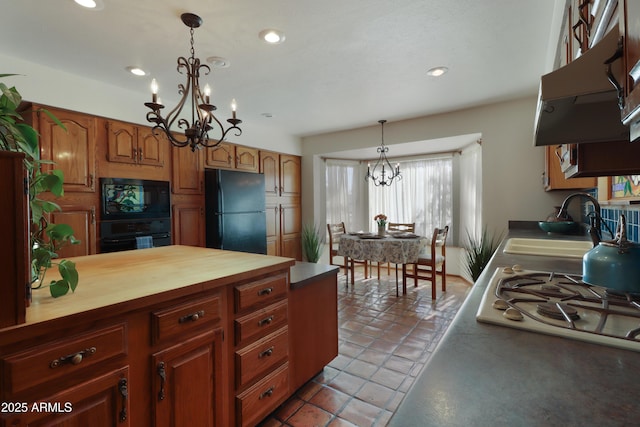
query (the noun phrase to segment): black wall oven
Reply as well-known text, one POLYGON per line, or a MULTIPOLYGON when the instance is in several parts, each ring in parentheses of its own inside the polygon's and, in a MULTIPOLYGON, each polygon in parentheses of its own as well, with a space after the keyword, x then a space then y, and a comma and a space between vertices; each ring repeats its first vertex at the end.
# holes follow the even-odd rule
POLYGON ((171 245, 171 220, 170 187, 169 182, 137 179, 115 178, 100 178, 101 200, 100 247, 101 253, 171 245))

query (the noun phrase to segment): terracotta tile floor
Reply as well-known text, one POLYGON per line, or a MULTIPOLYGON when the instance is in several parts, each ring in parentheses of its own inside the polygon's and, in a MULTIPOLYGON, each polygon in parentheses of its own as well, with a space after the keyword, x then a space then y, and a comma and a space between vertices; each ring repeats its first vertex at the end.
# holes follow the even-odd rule
POLYGON ((431 300, 430 282, 420 281, 418 288, 413 287, 413 282, 409 281, 407 295, 395 297, 395 274, 365 279, 361 271, 356 271, 356 286, 345 287, 345 276, 341 273, 338 277, 339 355, 318 375, 275 411, 260 425, 264 427, 290 426, 294 427, 385 426, 428 359, 467 295, 471 285, 457 277, 447 277, 447 292, 442 293, 438 282, 438 299, 431 300))

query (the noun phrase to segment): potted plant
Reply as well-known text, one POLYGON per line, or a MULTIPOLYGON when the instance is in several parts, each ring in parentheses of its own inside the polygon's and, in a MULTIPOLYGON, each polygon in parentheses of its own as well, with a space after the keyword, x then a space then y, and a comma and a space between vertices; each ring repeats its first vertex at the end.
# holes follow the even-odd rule
MULTIPOLYGON (((34 128, 23 122, 18 110, 22 97, 15 87, 8 87, 0 81, 0 151, 11 151, 25 153, 24 163, 29 179, 28 190, 30 218, 31 276, 33 289, 48 287, 52 296, 57 297, 75 290, 78 283, 78 275, 74 262, 67 260, 58 260, 57 252, 63 245, 80 243, 74 237, 73 229, 65 224, 54 224, 48 221, 48 214, 61 208, 57 204, 39 197, 42 193, 50 192, 57 197, 63 196, 63 174, 61 170, 41 171, 41 164, 48 163, 40 159, 38 135, 34 128), (45 278, 47 270, 56 265, 62 279, 54 280, 47 284, 45 278)), ((47 111, 43 110, 59 126, 64 127, 60 121, 47 111)), ((14 74, 0 74, 1 79, 14 74)))
POLYGON ((308 224, 303 225, 302 232, 302 242, 303 256, 308 262, 317 263, 321 257, 323 246, 322 238, 319 230, 315 225, 307 223, 308 224))
POLYGON ((484 269, 495 252, 503 236, 490 236, 485 226, 482 231, 480 237, 471 236, 467 230, 467 243, 463 246, 466 253, 466 270, 474 283, 476 281, 484 269))

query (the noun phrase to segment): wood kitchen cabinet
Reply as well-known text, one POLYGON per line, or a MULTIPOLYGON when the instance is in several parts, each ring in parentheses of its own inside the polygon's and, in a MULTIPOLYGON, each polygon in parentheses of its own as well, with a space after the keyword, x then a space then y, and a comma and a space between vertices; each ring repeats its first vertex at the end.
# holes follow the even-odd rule
POLYGON ((25 347, 17 346, 16 342, 8 341, 2 358, 4 384, 0 393, 2 402, 20 402, 25 406, 0 413, 0 426, 11 426, 58 425, 81 426, 129 426, 129 368, 126 362, 126 324, 121 322, 76 333, 71 326, 68 330, 43 332, 34 335, 32 330, 24 334, 25 347), (41 403, 52 405, 39 410, 41 403))
POLYGON ((597 186, 597 178, 566 178, 563 167, 568 167, 571 163, 577 160, 570 158, 572 152, 575 145, 574 143, 563 150, 562 147, 550 146, 545 146, 545 171, 543 181, 545 191, 576 189, 585 189, 592 188, 597 186))
POLYGON ((205 226, 204 203, 197 201, 181 201, 173 205, 173 243, 180 245, 196 246, 205 247, 205 226))
POLYGON ((640 162, 637 161, 640 157, 640 144, 623 141, 615 142, 590 143, 582 144, 576 144, 572 146, 572 163, 564 172, 566 178, 610 176, 617 175, 631 175, 640 174, 640 162))
POLYGON ((258 280, 234 287, 234 309, 235 315, 234 326, 236 346, 234 356, 236 401, 236 425, 244 427, 256 424, 285 400, 289 393, 289 350, 288 311, 289 275, 279 275, 258 280))
MULTIPOLYGON (((103 375, 97 375, 93 378, 52 395, 41 396, 38 400, 22 401, 27 405, 28 411, 21 413, 0 415, 0 427, 20 427, 52 425, 65 426, 127 427, 131 425, 129 421, 128 378, 128 371, 126 367, 103 375), (34 406, 42 409, 33 411, 34 406)), ((4 403, 11 400, 3 400, 4 403)))
POLYGON ((89 255, 97 253, 97 237, 96 214, 97 204, 70 204, 60 203, 61 211, 55 211, 50 214, 51 221, 56 224, 66 224, 71 226, 74 232, 74 237, 81 242, 75 245, 68 244, 58 251, 59 257, 63 259, 78 256, 89 255))
POLYGON ((202 426, 206 427, 223 426, 223 415, 226 411, 222 407, 222 393, 224 381, 222 377, 223 331, 221 323, 224 297, 217 292, 212 294, 187 300, 152 312, 152 341, 160 345, 161 349, 153 353, 151 363, 153 374, 152 385, 153 425, 157 427, 165 426, 178 427, 202 426))
POLYGON ((29 213, 27 201, 26 189, 27 175, 24 166, 24 154, 4 151, 0 151, 0 179, 3 184, 3 189, 0 193, 0 204, 3 208, 0 212, 0 223, 4 225, 3 238, 3 243, 0 247, 0 269, 3 273, 4 279, 0 283, 0 292, 5 303, 0 312, 0 328, 20 324, 25 322, 27 290, 30 285, 30 260, 29 213))
POLYGON ((60 169, 64 174, 64 192, 96 192, 96 154, 97 120, 94 116, 65 110, 46 107, 64 126, 65 130, 51 120, 48 115, 38 110, 43 107, 34 105, 32 108, 37 118, 36 130, 40 133, 40 144, 41 158, 45 160, 52 160, 55 165, 43 165, 43 170, 60 169))
POLYGON ((265 180, 267 224, 267 254, 294 258, 298 260, 302 260, 301 237, 301 209, 300 205, 301 187, 301 160, 299 156, 288 155, 265 151, 260 151, 260 172, 264 174, 265 180))
POLYGON ((170 144, 164 133, 159 132, 155 136, 151 128, 139 126, 133 124, 111 120, 106 121, 107 133, 107 143, 108 145, 107 156, 108 161, 123 163, 156 166, 160 167, 164 166, 164 145, 170 144))
POLYGON ((172 168, 172 179, 171 186, 173 194, 182 194, 201 195, 204 191, 204 169, 203 150, 192 151, 189 147, 179 147, 171 146, 172 168))
POLYGON ((223 142, 218 147, 206 149, 206 158, 205 163, 206 167, 217 168, 232 169, 253 172, 259 172, 259 158, 258 149, 232 144, 227 142, 223 142))
POLYGON ((222 382, 219 378, 221 369, 222 339, 222 329, 219 328, 187 340, 182 340, 176 345, 153 355, 152 362, 155 372, 155 377, 152 395, 154 420, 153 426, 160 427, 223 426, 221 417, 222 411, 218 400, 222 392, 222 382))

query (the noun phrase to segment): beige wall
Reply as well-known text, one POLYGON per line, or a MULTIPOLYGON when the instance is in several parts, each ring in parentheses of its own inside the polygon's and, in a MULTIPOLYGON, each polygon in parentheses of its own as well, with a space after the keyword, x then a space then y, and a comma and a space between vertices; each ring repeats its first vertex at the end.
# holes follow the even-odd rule
MULTIPOLYGON (((389 122, 385 126, 388 135, 394 135, 394 140, 384 141, 393 152, 393 144, 433 139, 465 134, 482 133, 482 167, 483 207, 482 216, 490 231, 506 231, 509 220, 541 220, 566 196, 567 192, 544 192, 542 184, 542 173, 544 169, 544 149, 533 145, 534 112, 537 98, 533 96, 517 100, 493 104, 449 113, 396 122, 389 122)), ((303 169, 302 183, 303 189, 303 222, 312 221, 321 224, 326 222, 323 204, 324 198, 324 167, 320 159, 321 154, 356 148, 363 148, 378 145, 379 135, 379 125, 363 128, 308 137, 302 139, 303 169)))

